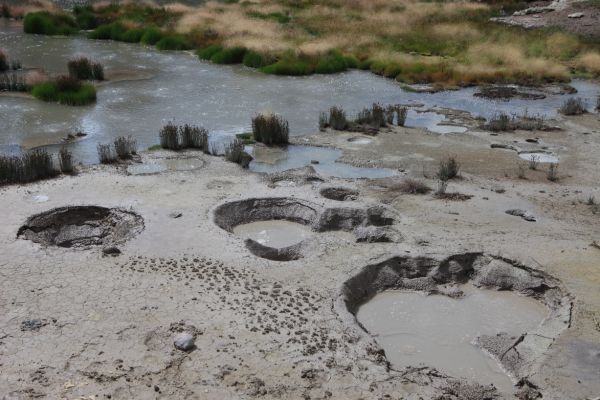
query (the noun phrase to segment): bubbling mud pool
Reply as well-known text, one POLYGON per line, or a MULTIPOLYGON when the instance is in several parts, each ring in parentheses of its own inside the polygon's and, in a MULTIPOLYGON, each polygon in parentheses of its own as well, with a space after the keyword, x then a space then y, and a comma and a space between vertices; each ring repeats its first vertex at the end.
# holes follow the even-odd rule
POLYGON ((260 221, 236 226, 232 231, 237 235, 245 239, 249 238, 264 246, 275 248, 282 248, 294 245, 310 237, 313 234, 310 228, 301 224, 284 220, 272 220, 268 221, 260 221))
POLYGON ((427 295, 423 293, 397 290, 383 291, 359 308, 357 315, 358 321, 372 334, 385 351, 388 359, 394 367, 399 368, 424 364, 435 368, 446 374, 475 381, 483 385, 493 384, 503 393, 513 393, 513 383, 497 362, 475 345, 474 341, 481 335, 493 335, 503 332, 518 336, 538 326, 548 314, 546 307, 534 299, 509 292, 479 289, 469 284, 458 286, 466 294, 461 298, 453 298, 443 295, 427 295))

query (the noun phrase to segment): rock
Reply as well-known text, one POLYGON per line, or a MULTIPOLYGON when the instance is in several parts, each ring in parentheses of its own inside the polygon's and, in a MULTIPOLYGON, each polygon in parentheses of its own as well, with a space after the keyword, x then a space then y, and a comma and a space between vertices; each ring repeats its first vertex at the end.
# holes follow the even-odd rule
POLYGON ((38 331, 43 327, 47 325, 49 323, 44 319, 31 319, 33 320, 28 320, 22 321, 21 326, 21 331, 38 331))
POLYGON ((106 247, 102 249, 102 251, 103 255, 107 255, 116 256, 121 254, 121 253, 120 249, 115 246, 109 246, 111 247, 106 247))
POLYGON ((585 14, 581 12, 577 12, 577 13, 568 14, 568 18, 578 19, 584 17, 585 14))
POLYGON ((169 214, 169 217, 175 219, 182 217, 182 213, 180 212, 173 212, 169 214))
POLYGON ((249 167, 249 165, 254 158, 248 153, 244 151, 241 155, 239 161, 240 166, 245 169, 249 167))
POLYGON ((185 351, 192 351, 195 347, 195 338, 191 333, 183 332, 176 335, 174 339, 174 345, 178 350, 185 351))
POLYGON ((317 160, 311 160, 311 164, 318 164, 321 163, 317 160))
POLYGON ((527 221, 534 222, 536 221, 536 217, 527 211, 519 209, 510 209, 505 211, 507 213, 506 214, 520 217, 525 220, 527 221))

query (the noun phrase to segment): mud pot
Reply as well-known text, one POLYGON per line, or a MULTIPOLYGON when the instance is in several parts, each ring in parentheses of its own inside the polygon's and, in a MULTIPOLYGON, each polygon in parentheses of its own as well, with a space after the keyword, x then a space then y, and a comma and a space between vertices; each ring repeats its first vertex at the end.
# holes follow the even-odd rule
POLYGON ((223 204, 217 207, 214 213, 214 221, 221 228, 244 238, 247 249, 256 256, 276 261, 288 261, 301 258, 313 236, 310 231, 319 232, 344 231, 353 233, 357 242, 393 242, 402 240, 400 234, 390 227, 395 221, 389 210, 380 207, 352 208, 324 207, 304 200, 288 198, 264 198, 262 199, 250 199, 223 204))
POLYGON ((55 209, 30 217, 18 232, 18 237, 47 246, 70 247, 105 246, 121 243, 133 237, 142 231, 144 227, 143 218, 131 211, 95 206, 69 206, 55 209))
POLYGON ((349 324, 355 321, 383 347, 388 360, 394 368, 405 368, 423 365, 431 366, 448 375, 469 380, 485 387, 491 384, 504 394, 522 390, 528 391, 534 386, 527 381, 541 368, 544 354, 558 337, 570 324, 572 302, 557 280, 544 273, 503 258, 468 252, 443 259, 396 257, 367 267, 344 284, 340 297, 343 317, 345 309, 351 313, 351 318, 345 317, 349 324))
POLYGON ((502 369, 498 362, 476 347, 475 339, 482 335, 494 335, 504 332, 514 337, 537 327, 546 316, 547 310, 542 304, 532 299, 509 292, 500 292, 476 288, 469 284, 456 287, 465 294, 459 299, 443 295, 401 291, 383 291, 359 308, 356 319, 371 333, 386 352, 387 358, 395 368, 403 368, 411 366, 432 366, 448 375, 488 385, 492 384, 505 394, 512 394, 514 383, 502 369))
POLYGON ((234 228, 233 232, 237 235, 245 239, 251 239, 263 246, 275 248, 282 248, 294 245, 307 239, 311 236, 311 229, 301 224, 282 220, 271 220, 269 221, 262 221, 239 225, 234 228))

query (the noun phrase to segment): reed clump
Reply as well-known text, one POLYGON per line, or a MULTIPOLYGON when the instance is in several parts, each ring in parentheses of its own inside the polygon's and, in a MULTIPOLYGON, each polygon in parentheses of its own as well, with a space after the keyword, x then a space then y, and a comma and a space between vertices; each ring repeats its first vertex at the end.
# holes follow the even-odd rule
POLYGON ((587 112, 587 108, 583 99, 579 98, 571 98, 566 100, 559 109, 559 112, 564 115, 571 116, 579 115, 583 114, 587 112))
POLYGON ((64 174, 72 174, 74 171, 74 166, 72 153, 68 149, 65 145, 59 151, 58 155, 60 171, 64 174))
POLYGON ((0 74, 0 91, 21 92, 26 92, 30 90, 30 87, 27 83, 25 75, 21 74, 11 73, 0 74))
POLYGON ((168 122, 161 130, 159 133, 160 145, 163 149, 178 150, 189 148, 202 150, 203 152, 208 153, 209 149, 208 132, 205 128, 187 124, 180 126, 175 125, 173 122, 168 122))
POLYGON ((440 161, 439 168, 438 167, 437 177, 441 182, 445 182, 458 177, 460 172, 460 165, 455 157, 451 156, 444 160, 440 161))
POLYGON ((20 156, 0 156, 0 184, 26 183, 38 180, 50 178, 56 176, 58 172, 54 166, 52 156, 44 149, 34 149, 20 156))
POLYGON ((116 162, 117 160, 117 156, 113 150, 110 144, 98 144, 97 149, 99 160, 101 164, 111 164, 116 162))
POLYGON ((81 106, 90 104, 96 101, 96 90, 94 86, 90 84, 83 84, 78 80, 69 76, 60 76, 53 80, 34 85, 31 89, 31 94, 35 97, 43 101, 50 102, 57 102, 63 104, 75 106, 81 106))
POLYGON ((269 145, 280 145, 289 143, 289 126, 288 121, 277 115, 271 114, 257 114, 252 120, 252 126, 253 136, 256 141, 269 145))
POLYGON ((93 61, 86 57, 78 57, 80 58, 73 59, 68 62, 68 69, 70 77, 78 80, 96 80, 100 81, 104 80, 104 70, 103 66, 99 63, 93 61))
POLYGON ((225 160, 239 164, 243 168, 247 168, 252 160, 252 157, 244 151, 245 146, 243 140, 236 138, 225 147, 225 160))
POLYGON ((113 144, 114 144, 115 153, 119 159, 130 159, 133 155, 137 154, 137 143, 136 139, 130 136, 126 137, 124 136, 120 136, 115 139, 113 144))

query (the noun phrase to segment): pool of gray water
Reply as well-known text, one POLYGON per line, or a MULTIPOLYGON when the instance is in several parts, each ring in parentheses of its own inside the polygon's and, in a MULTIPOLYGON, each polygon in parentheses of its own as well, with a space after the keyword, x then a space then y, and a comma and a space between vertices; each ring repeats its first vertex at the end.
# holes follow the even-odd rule
POLYGON ((360 307, 357 316, 358 321, 370 332, 374 335, 378 343, 384 348, 388 360, 397 368, 422 365, 432 366, 451 376, 469 379, 484 385, 494 384, 501 392, 509 393, 513 392, 513 383, 497 362, 472 343, 481 334, 492 335, 503 332, 518 336, 538 326, 546 316, 548 312, 544 305, 532 299, 510 292, 478 289, 471 285, 463 285, 460 287, 466 294, 464 298, 456 299, 441 295, 428 295, 416 292, 400 291, 384 291, 360 307))
POLYGON ((343 178, 382 178, 397 175, 397 171, 385 168, 371 168, 357 167, 347 164, 335 161, 342 156, 342 151, 334 148, 294 145, 290 145, 282 148, 249 147, 248 150, 255 158, 250 164, 249 169, 254 172, 274 173, 310 165, 315 169, 318 174, 325 176, 333 176, 343 178))
POLYGON ((236 226, 233 231, 236 235, 244 238, 250 238, 265 246, 275 248, 282 248, 294 245, 308 238, 313 234, 309 227, 293 222, 282 220, 271 220, 269 221, 260 221, 236 226))
MULTIPOLYGON (((243 66, 221 66, 199 61, 191 52, 162 52, 147 46, 109 41, 93 41, 80 36, 56 37, 23 34, 20 22, 0 20, 0 46, 11 58, 20 59, 26 68, 41 68, 53 74, 67 73, 66 62, 75 55, 85 55, 103 63, 107 76, 123 74, 144 79, 112 82, 98 87, 98 103, 83 107, 73 107, 47 103, 32 99, 16 97, 0 97, 0 145, 21 145, 28 148, 55 142, 81 128, 88 136, 69 145, 79 162, 97 163, 96 144, 111 142, 116 136, 133 135, 142 149, 158 142, 158 130, 168 121, 201 125, 213 132, 213 137, 244 132, 250 129, 251 117, 258 112, 271 111, 282 115, 289 120, 292 136, 317 132, 318 113, 334 105, 340 105, 351 115, 374 102, 384 103, 423 104, 424 108, 445 107, 468 111, 477 116, 490 116, 500 111, 518 114, 527 109, 529 113, 553 117, 565 98, 578 95, 591 105, 599 91, 598 84, 576 79, 572 84, 580 92, 576 95, 550 95, 544 100, 527 100, 495 101, 474 97, 475 88, 433 93, 416 93, 403 90, 398 82, 363 71, 353 71, 332 75, 315 75, 304 77, 286 77, 267 75, 243 66)), ((460 128, 440 124, 442 117, 435 113, 419 114, 411 112, 408 117, 407 126, 420 126, 443 133, 460 131, 460 128)))

